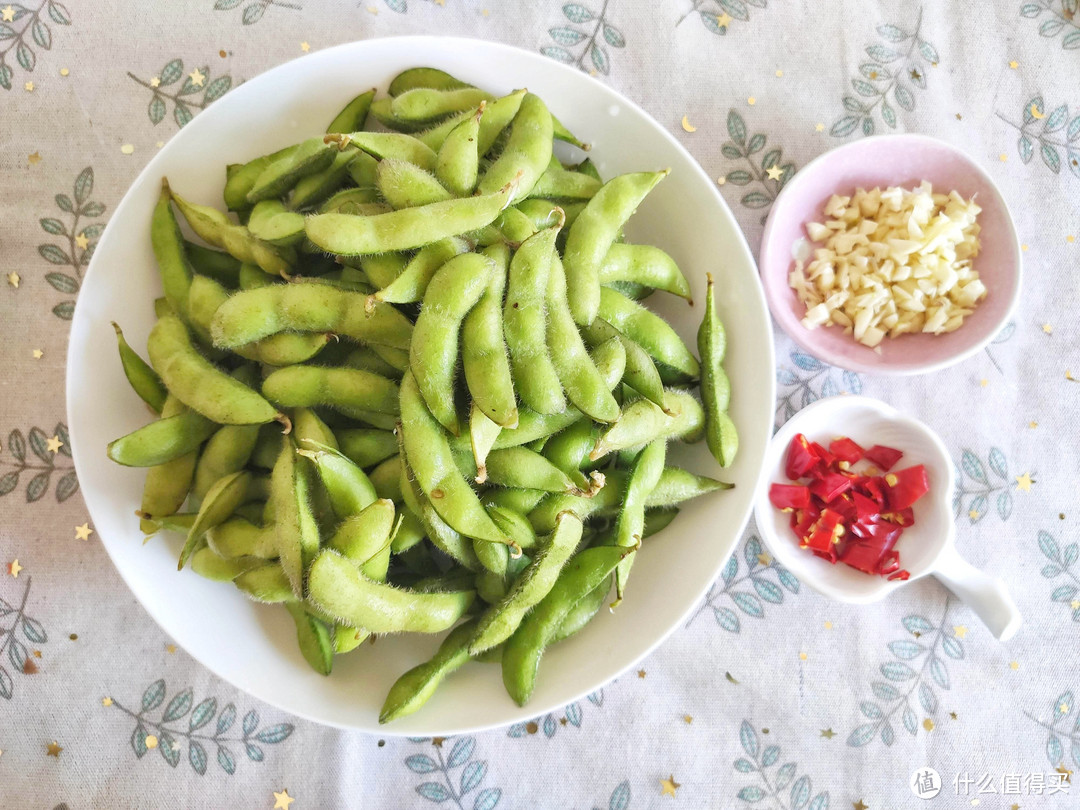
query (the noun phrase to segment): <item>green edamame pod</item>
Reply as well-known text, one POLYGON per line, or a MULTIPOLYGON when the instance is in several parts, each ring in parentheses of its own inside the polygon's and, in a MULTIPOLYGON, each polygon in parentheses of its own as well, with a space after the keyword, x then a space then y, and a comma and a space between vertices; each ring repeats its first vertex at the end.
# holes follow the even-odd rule
POLYGON ((453 625, 469 608, 475 597, 475 591, 417 593, 369 580, 361 574, 353 563, 335 552, 323 551, 314 559, 308 575, 310 601, 321 610, 351 626, 362 627, 374 633, 409 632, 438 633, 453 625))
POLYGON ((505 643, 502 658, 502 673, 504 686, 518 705, 525 706, 532 694, 541 656, 556 635, 573 608, 590 594, 606 583, 612 571, 627 553, 624 549, 611 547, 595 547, 580 552, 569 561, 548 593, 523 620, 515 632, 505 643))
POLYGON ((471 543, 441 517, 429 498, 425 495, 414 474, 408 467, 403 465, 400 469, 400 488, 406 509, 418 517, 433 545, 467 569, 472 570, 479 570, 481 566, 471 543))
POLYGON ((277 369, 263 380, 262 391, 265 397, 285 408, 326 406, 359 419, 372 412, 395 415, 398 410, 398 387, 392 380, 359 369, 301 365, 294 365, 277 369))
POLYGON ((116 321, 112 321, 112 327, 117 332, 117 346, 120 351, 120 362, 124 370, 124 375, 131 384, 132 389, 156 414, 160 414, 168 393, 160 377, 138 353, 128 345, 116 321))
POLYGON ((374 501, 354 514, 344 519, 328 542, 328 546, 360 566, 361 572, 370 579, 384 582, 389 561, 392 535, 395 521, 395 509, 392 501, 382 499, 374 501))
POLYGON ((488 609, 480 618, 475 635, 469 646, 470 654, 477 654, 501 643, 511 636, 518 627, 526 613, 546 596, 555 583, 562 568, 576 548, 582 534, 582 521, 572 513, 561 513, 557 519, 555 529, 538 551, 503 599, 488 609))
POLYGON ((259 526, 246 519, 234 516, 209 530, 206 535, 208 547, 223 558, 254 557, 264 559, 274 559, 277 555, 276 535, 273 526, 265 527, 259 526))
MULTIPOLYGON (((400 378, 402 372, 385 362, 369 347, 361 347, 350 351, 341 364, 349 368, 355 368, 389 378, 400 378)), ((331 365, 335 364, 331 361, 331 365)))
POLYGON ((642 285, 649 288, 662 290, 692 301, 689 283, 673 259, 661 249, 650 245, 636 245, 615 243, 610 246, 599 267, 599 279, 601 284, 630 283, 642 285))
POLYGON ((666 170, 659 172, 645 172, 620 175, 607 183, 594 195, 569 230, 564 257, 571 308, 576 322, 585 327, 598 315, 601 291, 599 276, 600 266, 620 230, 652 188, 670 172, 666 170))
POLYGON ((716 314, 714 295, 714 282, 711 272, 707 276, 707 288, 704 317, 697 336, 698 348, 702 363, 701 370, 700 390, 705 408, 705 424, 706 442, 713 456, 722 467, 730 466, 736 455, 739 443, 737 429, 727 412, 730 396, 730 383, 722 365, 726 350, 726 335, 723 325, 716 314))
POLYGON ((410 90, 418 88, 430 88, 440 90, 452 90, 473 87, 468 84, 457 79, 447 72, 431 67, 418 67, 408 69, 398 74, 389 85, 388 92, 391 97, 396 97, 410 90))
POLYGON ((408 466, 415 472, 420 487, 443 519, 456 530, 469 537, 499 542, 506 542, 483 508, 476 494, 462 476, 455 461, 453 452, 442 428, 427 409, 411 371, 404 376, 401 388, 401 434, 408 466))
POLYGON ((195 451, 218 427, 203 415, 182 407, 171 416, 165 416, 163 411, 162 418, 110 443, 106 449, 110 459, 125 466, 142 467, 154 467, 165 464, 195 451))
POLYGON ((636 552, 644 533, 646 500, 657 484, 664 469, 666 454, 666 441, 660 440, 646 445, 638 454, 627 476, 623 492, 623 507, 616 521, 614 542, 616 546, 634 550, 621 560, 615 570, 616 598, 612 608, 621 602, 636 552))
POLYGON ((487 457, 486 463, 488 480, 492 483, 503 487, 536 489, 548 492, 577 492, 578 488, 568 475, 553 464, 542 455, 521 446, 492 451, 487 457))
POLYGON ((248 570, 234 579, 234 584, 252 599, 259 602, 270 603, 278 603, 291 601, 295 598, 291 587, 281 565, 276 561, 262 566, 248 570))
POLYGON ((453 128, 438 149, 435 171, 435 175, 443 186, 459 198, 472 194, 478 182, 479 162, 479 143, 480 121, 486 107, 486 101, 481 103, 474 114, 467 117, 453 128))
POLYGON ((327 168, 334 161, 335 149, 324 142, 322 137, 312 137, 298 144, 294 150, 270 162, 258 176, 246 196, 247 204, 254 204, 262 200, 280 197, 295 185, 300 178, 319 172, 327 168))
POLYGON ((271 423, 260 427, 258 438, 249 461, 252 466, 267 470, 273 469, 279 454, 284 438, 279 425, 271 423))
POLYGON ((481 228, 493 222, 508 203, 516 186, 516 180, 497 190, 469 198, 448 200, 372 216, 361 217, 338 213, 320 214, 307 218, 306 235, 316 246, 331 253, 344 256, 413 249, 443 239, 481 228))
MULTIPOLYGON (((504 241, 517 246, 536 233, 537 229, 530 217, 512 206, 503 211, 492 227, 496 227, 502 235, 504 241)), ((502 246, 500 242, 493 246, 502 246)))
POLYGON ((566 406, 561 384, 548 349, 546 329, 547 291, 554 252, 554 242, 559 230, 558 225, 537 233, 522 243, 510 262, 506 299, 503 312, 505 338, 509 349, 514 386, 523 403, 536 413, 555 414, 563 412, 566 406))
POLYGON ((540 490, 506 489, 498 489, 485 492, 483 498, 485 506, 494 509, 504 508, 526 515, 530 512, 542 501, 547 497, 548 493, 540 490))
POLYGON ((231 296, 215 313, 211 331, 216 345, 223 348, 233 348, 284 331, 335 333, 363 343, 386 345, 401 349, 409 348, 412 330, 412 323, 393 306, 368 299, 367 295, 314 284, 278 284, 239 292, 231 296))
MULTIPOLYGON (((508 95, 487 103, 482 114, 477 142, 478 153, 480 157, 485 156, 519 111, 526 90, 518 90, 508 95)), ((475 111, 469 111, 452 117, 437 125, 418 133, 414 136, 434 150, 438 150, 455 127, 470 116, 475 115, 475 111)))
POLYGON ((466 252, 468 246, 461 238, 449 237, 437 241, 423 247, 403 267, 398 275, 374 294, 375 300, 392 303, 414 303, 422 300, 431 281, 437 271, 452 258, 466 252))
POLYGON ((204 498, 214 483, 227 475, 243 470, 247 465, 256 444, 260 430, 259 425, 225 425, 218 429, 208 440, 200 455, 196 468, 191 494, 196 504, 204 498))
POLYGON ((296 598, 303 598, 305 557, 317 551, 319 544, 318 528, 312 515, 304 473, 296 463, 296 452, 291 440, 287 436, 271 475, 271 498, 273 506, 277 548, 279 560, 296 598))
POLYGON ((610 580, 604 580, 599 586, 579 600, 567 613, 562 622, 552 637, 548 646, 563 640, 575 634, 585 627, 596 615, 605 604, 607 595, 610 589, 610 580))
POLYGON ((387 158, 379 161, 376 174, 376 185, 383 198, 395 209, 400 209, 421 206, 453 199, 454 195, 441 184, 435 175, 407 161, 387 158))
POLYGON ((387 723, 415 712, 425 704, 445 678, 469 660, 468 644, 477 624, 473 620, 455 627, 442 642, 434 656, 428 661, 409 670, 399 677, 389 690, 379 715, 379 723, 387 723))
POLYGON ((360 468, 372 467, 398 453, 398 440, 391 431, 372 429, 344 429, 335 432, 342 453, 360 468))
POLYGON ((602 186, 601 182, 589 175, 564 169, 556 157, 552 156, 548 166, 532 188, 529 196, 553 199, 574 199, 587 200, 592 198, 602 186))
POLYGON ((663 382, 655 364, 650 356, 639 344, 623 335, 606 321, 598 317, 592 324, 582 329, 582 334, 592 346, 618 336, 626 353, 626 365, 623 377, 624 382, 647 399, 661 407, 665 407, 663 382))
POLYGON ((474 404, 490 420, 502 427, 515 427, 518 417, 516 399, 503 329, 502 305, 509 259, 509 251, 504 244, 485 249, 484 253, 495 261, 495 266, 489 276, 488 283, 479 300, 465 318, 462 325, 462 360, 466 382, 474 404))
POLYGON ((214 581, 232 581, 245 572, 262 565, 263 561, 255 558, 226 559, 215 553, 212 549, 204 547, 194 552, 190 559, 192 571, 202 577, 214 581))
POLYGON ((187 297, 193 273, 192 267, 185 250, 185 244, 171 205, 172 196, 167 180, 163 178, 160 196, 155 206, 151 222, 151 242, 164 290, 164 295, 174 313, 180 316, 186 316, 187 297))
POLYGON ((592 360, 572 316, 567 298, 566 280, 563 267, 557 253, 553 253, 550 269, 548 288, 548 307, 547 342, 552 362, 568 398, 581 411, 596 422, 613 422, 620 414, 618 404, 592 360))
POLYGON ((476 483, 484 483, 487 477, 486 466, 486 459, 502 429, 499 425, 488 418, 474 401, 470 407, 469 435, 474 464, 477 470, 476 483))
POLYGON ((410 347, 410 368, 422 396, 433 416, 455 436, 460 432, 454 401, 454 375, 457 367, 459 336, 464 317, 476 304, 484 293, 496 268, 494 261, 483 254, 467 253, 453 258, 436 271, 425 293, 423 306, 416 322, 410 347))
POLYGON ((528 196, 537 180, 546 169, 552 155, 552 119, 547 107, 539 96, 527 92, 511 124, 509 137, 499 156, 483 174, 478 183, 478 192, 483 195, 494 193, 508 184, 517 184, 512 199, 516 202, 528 196))
POLYGON ((186 328, 174 315, 161 318, 152 330, 148 342, 148 351, 151 363, 171 393, 191 408, 220 424, 259 424, 284 418, 274 407, 255 391, 216 368, 198 353, 192 345, 186 328))
POLYGON ((556 467, 566 473, 578 487, 585 487, 589 484, 581 470, 589 464, 588 456, 599 435, 599 427, 588 419, 580 419, 548 440, 542 452, 545 457, 556 467))
POLYGON ((565 219, 564 229, 571 227, 574 222, 585 206, 585 202, 578 202, 564 201, 557 204, 549 200, 536 198, 528 198, 516 204, 514 208, 523 213, 530 219, 537 230, 542 230, 552 226, 565 219))
POLYGON ((408 162, 428 171, 434 170, 436 163, 436 153, 424 143, 411 135, 402 133, 392 133, 355 131, 350 133, 326 135, 324 141, 332 148, 343 150, 350 146, 354 146, 380 160, 395 159, 408 162))
POLYGON ((669 389, 665 394, 666 412, 653 403, 644 399, 636 400, 624 406, 618 420, 601 435, 590 454, 590 459, 595 461, 611 452, 644 444, 658 439, 679 438, 690 443, 699 439, 704 428, 704 413, 700 404, 692 395, 669 389))
POLYGON ((189 533, 179 557, 178 570, 182 570, 193 552, 200 546, 207 531, 217 525, 224 522, 245 499, 252 476, 250 472, 238 471, 216 481, 208 490, 189 533))
POLYGON ((314 616, 301 605, 295 602, 286 602, 285 606, 294 620, 297 630, 298 646, 303 657, 317 673, 328 676, 332 668, 334 649, 330 626, 314 616))
POLYGON ((426 530, 418 517, 409 510, 402 510, 399 515, 400 519, 397 530, 391 542, 391 553, 396 555, 404 553, 423 541, 426 537, 426 530))
MULTIPOLYGON (((508 506, 496 506, 488 504, 487 508, 492 519, 500 529, 513 543, 524 549, 530 549, 536 545, 537 537, 530 523, 524 513, 508 506)), ((527 492, 538 492, 531 490, 527 492)))
POLYGON ((332 509, 339 519, 344 519, 361 511, 376 501, 377 497, 374 487, 365 473, 344 455, 328 446, 304 438, 300 443, 302 448, 297 452, 313 462, 325 487, 332 509))
POLYGON ((473 87, 448 89, 424 88, 418 87, 404 92, 393 98, 389 111, 396 120, 426 124, 453 114, 469 111, 488 101, 492 101, 495 97, 484 91, 473 87))
POLYGON ((676 332, 663 318, 608 287, 600 287, 599 306, 596 314, 624 335, 644 348, 655 360, 672 367, 693 378, 697 377, 700 369, 698 362, 689 349, 676 332))
MULTIPOLYGON (((152 521, 173 515, 179 511, 187 497, 192 481, 197 460, 197 448, 192 450, 169 461, 150 468, 147 473, 139 511, 140 527, 146 534, 156 531, 152 521)), ((162 408, 162 421, 189 411, 175 396, 169 395, 162 408)), ((213 425, 206 421, 207 437, 213 430, 213 425)))
POLYGON ((396 453, 377 465, 367 474, 378 497, 389 499, 395 502, 401 502, 403 497, 400 485, 401 467, 401 461, 400 456, 396 453))
POLYGON ((239 211, 251 207, 246 197, 257 179, 267 167, 277 160, 290 154, 296 150, 297 145, 291 145, 279 151, 259 157, 245 164, 227 176, 224 192, 224 200, 228 209, 234 211, 239 211))
POLYGON ((304 238, 304 216, 288 209, 278 199, 269 199, 258 202, 252 209, 246 226, 252 235, 273 245, 282 246, 289 246, 299 244, 304 238))
MULTIPOLYGON (((378 192, 373 185, 369 188, 345 188, 334 193, 319 206, 317 213, 344 213, 358 215, 368 215, 376 213, 384 213, 392 209, 378 200, 378 192)), ((367 158, 375 162, 374 159, 364 153, 358 153, 349 164, 350 169, 361 158, 367 158)), ((374 185, 374 171, 371 178, 374 185)))
POLYGON ((185 240, 184 249, 194 272, 210 277, 227 287, 235 289, 238 285, 241 262, 227 253, 202 246, 185 240))
POLYGON ((363 129, 370 107, 377 91, 372 89, 357 96, 344 106, 327 127, 326 133, 346 133, 363 129))
POLYGON ((192 512, 188 512, 157 518, 144 518, 143 521, 148 526, 144 530, 150 529, 149 533, 155 533, 159 531, 171 531, 184 534, 186 536, 197 515, 192 512))
POLYGON ((656 485, 646 498, 646 506, 650 508, 666 508, 690 499, 719 490, 731 489, 735 485, 703 476, 699 476, 681 468, 675 467, 665 467, 656 485))
POLYGON ((587 175, 602 183, 604 181, 592 160, 587 158, 573 168, 575 171, 587 175))
POLYGON ((572 514, 584 521, 594 514, 607 512, 620 506, 625 477, 622 471, 612 470, 595 479, 598 489, 589 498, 583 495, 551 493, 545 496, 527 516, 535 532, 539 535, 552 531, 558 520, 558 516, 564 512, 572 514))
POLYGON ((661 508, 650 508, 646 510, 643 537, 646 538, 658 533, 668 526, 677 517, 680 510, 676 507, 665 507, 661 508))

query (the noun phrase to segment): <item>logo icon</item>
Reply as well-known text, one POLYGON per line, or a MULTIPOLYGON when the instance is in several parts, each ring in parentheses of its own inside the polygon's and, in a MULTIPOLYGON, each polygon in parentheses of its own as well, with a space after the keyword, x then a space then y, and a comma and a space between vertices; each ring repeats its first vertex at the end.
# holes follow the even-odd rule
POLYGON ((934 768, 924 767, 913 772, 909 780, 909 786, 913 794, 920 799, 927 800, 934 798, 939 794, 942 786, 940 776, 934 768))

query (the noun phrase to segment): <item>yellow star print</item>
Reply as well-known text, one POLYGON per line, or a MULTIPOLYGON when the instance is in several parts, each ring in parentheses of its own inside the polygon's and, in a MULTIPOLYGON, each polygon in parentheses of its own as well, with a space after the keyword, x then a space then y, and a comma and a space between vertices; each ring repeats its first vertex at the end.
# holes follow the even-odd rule
POLYGON ((81 540, 89 540, 90 535, 94 533, 94 529, 90 528, 88 523, 85 523, 80 526, 75 526, 76 539, 81 540))
POLYGON ((149 83, 152 88, 156 88, 160 86, 161 82, 160 77, 156 76, 152 77, 149 83))
POLYGON ((8 566, 9 573, 13 578, 17 578, 21 570, 24 570, 24 567, 20 565, 18 560, 16 557, 8 566))
POLYGON ((193 86, 200 87, 204 85, 206 76, 197 68, 188 75, 193 86))
POLYGON ((310 51, 310 45, 308 42, 304 41, 305 42, 301 42, 300 47, 302 51, 306 53, 310 51))
POLYGON ((861 799, 857 802, 853 803, 854 810, 869 810, 869 807, 861 799))
POLYGON ((969 517, 973 522, 979 518, 979 512, 973 509, 968 511, 969 517))
POLYGON ((64 444, 55 434, 54 436, 46 440, 46 447, 47 451, 56 454, 64 444))
POLYGON ((1031 477, 1029 473, 1025 473, 1021 476, 1016 477, 1017 486, 1016 487, 1017 491, 1022 491, 1029 492, 1034 481, 1031 477))
POLYGON ((1009 67, 1014 70, 1018 68, 1019 66, 1019 62, 1015 60, 1011 60, 1009 63, 1009 67))
POLYGON ((762 553, 757 555, 757 559, 760 564, 764 566, 769 566, 772 562, 771 556, 767 553, 762 553))
POLYGON ((29 155, 28 156, 28 163, 31 165, 36 165, 41 162, 41 157, 38 151, 29 155))
POLYGON ((432 743, 434 747, 441 748, 446 739, 445 737, 432 737, 432 743))
POLYGON ((289 795, 287 789, 283 789, 281 793, 274 792, 275 801, 274 810, 289 810, 289 805, 296 800, 289 795))
POLYGON ((112 706, 113 702, 111 698, 112 697, 104 697, 102 700, 102 705, 106 707, 112 706))
POLYGON ((85 250, 89 245, 89 240, 84 233, 81 233, 76 236, 74 241, 79 248, 85 250))
POLYGON ((732 17, 727 13, 725 12, 717 16, 716 20, 719 27, 728 27, 732 21, 732 17))
POLYGON ((828 728, 820 731, 820 736, 827 739, 831 739, 835 736, 835 732, 830 728, 828 728))
POLYGON ((7 275, 7 279, 10 286, 17 289, 21 280, 20 276, 17 272, 13 271, 7 275))
POLYGON ((52 756, 58 758, 60 753, 63 749, 55 740, 51 743, 47 744, 47 755, 52 756))
POLYGON ((823 132, 825 128, 825 127, 824 123, 818 123, 815 127, 815 131, 819 132, 823 132))
POLYGON ((33 81, 27 81, 24 85, 25 91, 29 92, 33 92, 35 88, 33 81))
POLYGON ((15 11, 11 5, 7 5, 0 13, 0 20, 3 20, 5 22, 10 22, 14 21, 14 17, 15 11))
POLYGON ((783 178, 784 171, 779 166, 774 164, 774 165, 767 169, 767 174, 770 180, 778 181, 783 178))
POLYGON ((954 633, 956 638, 963 639, 966 635, 969 629, 965 626, 961 625, 954 627, 954 633))
POLYGON ((148 749, 153 749, 157 747, 159 742, 158 738, 154 735, 146 735, 144 742, 148 749))
POLYGON ((672 774, 668 779, 662 779, 660 780, 662 791, 662 795, 669 795, 676 798, 676 791, 681 785, 675 781, 672 774))

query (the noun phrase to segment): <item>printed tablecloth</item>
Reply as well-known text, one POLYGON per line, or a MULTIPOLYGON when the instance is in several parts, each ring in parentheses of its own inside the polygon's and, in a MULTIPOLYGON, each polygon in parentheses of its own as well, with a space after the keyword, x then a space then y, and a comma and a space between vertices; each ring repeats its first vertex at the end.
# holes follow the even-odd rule
POLYGON ((543 0, 529 3, 492 0, 195 0, 167 3, 0 2, 0 644, 0 806, 7 808, 524 808, 905 808, 925 806, 908 787, 913 773, 936 769, 943 787, 929 807, 1080 807, 1070 771, 1080 769, 1080 722, 1077 399, 1080 200, 1080 11, 1076 0, 846 0, 826 3, 789 0, 543 0), (716 180, 753 246, 782 182, 820 152, 867 134, 898 131, 925 132, 965 148, 1000 183, 1019 226, 1027 277, 1019 310, 985 351, 949 371, 908 379, 875 378, 824 366, 777 333, 777 424, 817 398, 845 391, 879 397, 929 422, 946 440, 958 471, 957 546, 975 564, 1005 578, 1025 617, 1022 631, 1010 644, 997 644, 969 610, 933 581, 921 581, 873 608, 840 605, 811 592, 765 554, 752 524, 727 567, 691 618, 638 669, 566 709, 508 728, 459 738, 408 740, 322 728, 261 704, 216 678, 174 646, 124 588, 92 531, 67 446, 63 376, 68 327, 88 260, 123 191, 164 141, 231 88, 278 63, 345 41, 408 33, 456 34, 501 40, 574 65, 627 94, 672 131, 716 180))

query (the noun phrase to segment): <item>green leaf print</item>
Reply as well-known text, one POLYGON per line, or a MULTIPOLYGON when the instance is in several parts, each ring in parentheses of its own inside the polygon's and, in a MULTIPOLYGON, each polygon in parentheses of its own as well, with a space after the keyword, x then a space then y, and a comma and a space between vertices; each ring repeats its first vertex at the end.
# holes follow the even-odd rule
POLYGON ((584 71, 607 76, 612 68, 608 48, 621 49, 627 44, 624 35, 606 16, 610 0, 604 0, 599 13, 579 3, 565 3, 561 9, 565 22, 561 19, 559 25, 548 28, 548 34, 556 45, 545 45, 539 49, 542 54, 565 64, 572 64, 584 71), (578 29, 575 25, 584 26, 578 29))
POLYGON ((211 79, 211 68, 206 65, 185 73, 184 61, 177 57, 166 63, 156 76, 144 80, 130 71, 126 74, 134 81, 152 93, 147 109, 148 118, 155 127, 165 119, 169 104, 173 104, 173 119, 180 129, 191 121, 196 111, 203 109, 226 93, 232 86, 233 78, 227 74, 211 79), (174 86, 181 81, 179 89, 174 86))
POLYGON ((17 429, 10 431, 5 445, 0 447, 0 497, 13 493, 23 481, 25 498, 29 504, 43 499, 55 479, 54 497, 58 503, 64 502, 79 489, 72 462, 66 425, 59 423, 50 435, 38 427, 33 427, 24 435, 22 431, 17 429), (47 449, 52 436, 62 443, 56 452, 47 449))
MULTIPOLYGON (((94 184, 94 173, 92 167, 86 167, 79 174, 73 184, 72 196, 62 193, 55 195, 54 199, 61 212, 70 216, 58 218, 44 216, 38 220, 43 231, 50 236, 60 237, 60 244, 45 243, 38 246, 38 254, 51 265, 65 268, 64 272, 54 271, 45 274, 44 279, 53 289, 65 295, 76 296, 81 286, 83 274, 103 229, 103 223, 88 222, 104 214, 105 206, 90 199, 94 184)), ((74 310, 74 300, 68 300, 55 305, 52 312, 62 319, 70 320, 74 310)))

